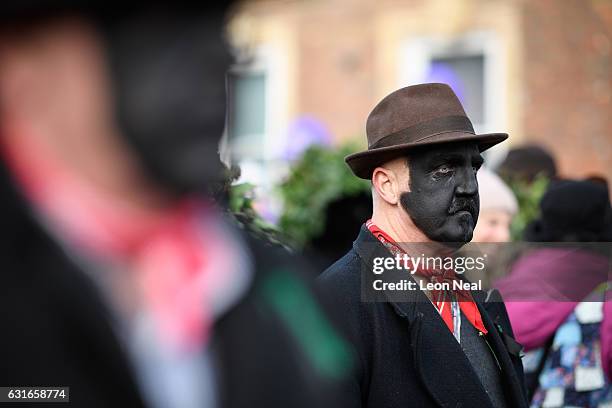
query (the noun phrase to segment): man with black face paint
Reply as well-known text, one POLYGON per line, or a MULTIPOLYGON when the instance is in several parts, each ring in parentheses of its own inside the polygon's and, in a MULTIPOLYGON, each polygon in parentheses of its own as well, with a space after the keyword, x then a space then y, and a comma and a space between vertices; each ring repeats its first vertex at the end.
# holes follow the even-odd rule
POLYGON ((466 407, 527 407, 519 345, 514 339, 505 308, 498 293, 485 294, 470 287, 450 266, 419 266, 417 257, 448 261, 459 247, 470 241, 478 218, 479 200, 476 174, 483 162, 481 152, 507 138, 506 134, 476 134, 457 97, 446 84, 422 84, 401 89, 384 98, 368 116, 367 127, 368 150, 350 155, 345 159, 355 175, 372 181, 373 215, 363 226, 351 250, 321 275, 319 282, 332 299, 344 320, 346 333, 351 340, 360 363, 351 388, 346 390, 355 407, 461 406, 466 407), (390 258, 404 263, 384 262, 390 258))
MULTIPOLYGON (((343 407, 334 390, 350 370, 352 362, 347 344, 337 333, 309 283, 302 263, 273 248, 265 248, 239 231, 207 193, 222 176, 217 146, 225 125, 225 76, 232 59, 223 38, 228 2, 132 1, 110 6, 106 2, 62 0, 6 1, 0 2, 0 267, 3 276, 0 286, 0 387, 71 387, 63 401, 77 407, 227 408, 248 407, 343 407)), ((0 401, 6 401, 8 390, 4 389, 0 401)))
POLYGON ((476 173, 483 162, 476 142, 467 142, 463 144, 452 144, 417 149, 407 154, 409 181, 407 190, 400 195, 400 203, 418 229, 424 233, 429 240, 459 245, 470 241, 478 217, 479 201, 476 173))

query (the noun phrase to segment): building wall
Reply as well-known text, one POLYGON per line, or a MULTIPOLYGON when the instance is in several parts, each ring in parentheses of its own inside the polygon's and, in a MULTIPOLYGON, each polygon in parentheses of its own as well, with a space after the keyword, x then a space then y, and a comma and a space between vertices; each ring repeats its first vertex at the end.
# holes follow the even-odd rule
POLYGON ((612 63, 611 58, 612 2, 604 1, 570 0, 556 1, 524 1, 522 10, 524 33, 523 49, 525 66, 524 103, 523 117, 525 137, 528 141, 540 143, 550 149, 557 159, 561 174, 568 177, 582 177, 594 174, 605 175, 612 183, 612 110, 611 99, 612 63))
POLYGON ((371 16, 376 10, 370 2, 359 2, 357 7, 348 7, 342 2, 336 2, 332 5, 326 6, 325 2, 311 2, 315 3, 301 14, 297 28, 299 32, 299 52, 301 64, 298 77, 300 82, 298 96, 300 111, 323 120, 337 140, 352 138, 363 137, 364 118, 370 113, 375 95, 375 79, 374 62, 375 50, 374 25, 371 16))
MULTIPOLYGON (((408 84, 404 73, 413 61, 402 50, 415 39, 426 38, 449 42, 472 33, 483 33, 496 65, 489 86, 494 96, 488 103, 494 107, 489 131, 507 131, 511 137, 498 151, 529 142, 540 143, 552 150, 558 160, 562 174, 571 178, 600 173, 612 180, 612 127, 610 77, 612 70, 610 65, 612 2, 604 0, 402 0, 255 1, 247 1, 235 20, 249 23, 231 32, 242 41, 241 46, 257 47, 267 43, 282 43, 280 54, 286 53, 284 97, 272 103, 286 107, 272 120, 287 124, 300 115, 313 116, 326 125, 337 143, 350 139, 365 145, 364 134, 365 120, 372 107, 389 92, 408 84)), ((281 140, 283 136, 279 133, 272 140, 281 140)))

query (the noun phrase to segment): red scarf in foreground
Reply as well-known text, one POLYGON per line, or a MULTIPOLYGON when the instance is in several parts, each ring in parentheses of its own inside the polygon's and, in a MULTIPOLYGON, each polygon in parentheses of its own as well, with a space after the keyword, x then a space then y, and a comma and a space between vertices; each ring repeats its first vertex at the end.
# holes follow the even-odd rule
MULTIPOLYGON (((455 295, 461 310, 469 322, 479 331, 486 334, 487 330, 484 325, 483 321, 477 306, 470 292, 466 290, 451 290, 455 295)), ((432 290, 431 293, 432 297, 431 301, 438 311, 443 320, 451 332, 454 333, 453 317, 451 311, 451 300, 449 295, 446 291, 432 290)), ((372 220, 367 220, 366 225, 370 232, 394 255, 402 255, 406 253, 389 235, 375 225, 372 220)), ((453 270, 435 270, 418 268, 415 273, 426 278, 429 282, 448 282, 452 286, 452 282, 458 279, 453 270)))
POLYGON ((100 259, 108 258, 122 261, 128 265, 126 273, 131 272, 140 296, 138 303, 151 313, 162 341, 171 346, 189 350, 201 347, 209 338, 212 322, 212 300, 232 284, 235 256, 232 247, 216 222, 215 210, 212 205, 194 200, 186 200, 166 209, 143 209, 129 206, 118 197, 93 186, 59 162, 41 145, 28 142, 26 138, 12 138, 13 142, 2 144, 1 153, 28 199, 49 219, 55 230, 75 248, 95 255, 100 259))

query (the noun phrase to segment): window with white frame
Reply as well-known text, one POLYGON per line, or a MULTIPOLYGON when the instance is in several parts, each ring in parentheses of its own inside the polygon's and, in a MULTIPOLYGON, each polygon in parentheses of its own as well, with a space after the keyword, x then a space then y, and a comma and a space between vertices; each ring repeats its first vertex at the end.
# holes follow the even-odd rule
POLYGON ((278 169, 278 159, 285 144, 285 131, 287 120, 287 70, 285 54, 282 49, 272 44, 268 44, 256 48, 238 58, 239 62, 230 71, 228 78, 228 109, 227 142, 230 162, 237 165, 241 168, 240 182, 249 182, 265 188, 272 186, 281 175, 278 169))
POLYGON ((479 32, 451 37, 436 37, 436 36, 409 38, 402 44, 400 52, 399 85, 404 86, 427 82, 442 82, 451 86, 461 101, 477 133, 501 131, 506 127, 506 117, 504 105, 505 97, 505 77, 501 51, 495 34, 491 32, 479 32))
POLYGON ((486 122, 484 109, 485 105, 484 74, 484 55, 477 53, 470 55, 435 56, 431 59, 425 82, 440 82, 449 84, 457 95, 471 120, 475 123, 481 125, 486 122))
POLYGON ((229 119, 228 124, 229 138, 233 156, 239 160, 247 158, 251 160, 263 160, 264 153, 266 125, 266 86, 267 76, 264 70, 233 69, 230 73, 228 80, 229 106, 229 119))

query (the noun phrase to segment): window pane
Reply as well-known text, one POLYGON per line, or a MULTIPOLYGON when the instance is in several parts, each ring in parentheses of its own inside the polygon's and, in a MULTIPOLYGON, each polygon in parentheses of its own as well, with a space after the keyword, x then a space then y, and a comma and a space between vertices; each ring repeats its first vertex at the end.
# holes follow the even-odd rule
POLYGON ((251 151, 259 146, 263 143, 263 137, 265 130, 265 100, 266 76, 262 73, 247 73, 245 74, 233 74, 230 78, 230 109, 229 122, 230 138, 233 144, 239 152, 244 152, 251 151))
POLYGON ((484 57, 481 55, 473 56, 436 57, 432 59, 429 71, 427 78, 427 82, 439 82, 446 83, 451 86, 461 101, 468 115, 474 124, 482 124, 486 122, 484 115, 484 57))

